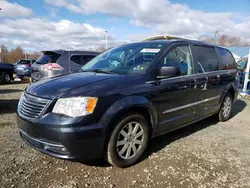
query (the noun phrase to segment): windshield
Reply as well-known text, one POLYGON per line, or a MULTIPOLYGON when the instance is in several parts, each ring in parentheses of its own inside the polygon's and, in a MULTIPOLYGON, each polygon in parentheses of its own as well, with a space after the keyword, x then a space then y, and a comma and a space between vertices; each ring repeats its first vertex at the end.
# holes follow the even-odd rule
POLYGON ((134 44, 126 45, 119 47, 111 49, 101 54, 93 59, 88 63, 84 65, 81 69, 83 71, 98 71, 107 72, 125 75, 139 75, 143 73, 148 67, 152 61, 164 46, 165 45, 159 44, 155 44, 142 43, 138 44, 134 44))

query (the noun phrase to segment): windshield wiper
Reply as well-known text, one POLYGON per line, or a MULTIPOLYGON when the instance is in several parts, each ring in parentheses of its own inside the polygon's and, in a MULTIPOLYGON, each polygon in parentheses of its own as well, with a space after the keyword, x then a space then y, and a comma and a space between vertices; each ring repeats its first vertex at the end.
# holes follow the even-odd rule
POLYGON ((113 72, 100 69, 94 69, 92 70, 81 70, 81 72, 93 72, 98 73, 111 74, 117 74, 113 72))

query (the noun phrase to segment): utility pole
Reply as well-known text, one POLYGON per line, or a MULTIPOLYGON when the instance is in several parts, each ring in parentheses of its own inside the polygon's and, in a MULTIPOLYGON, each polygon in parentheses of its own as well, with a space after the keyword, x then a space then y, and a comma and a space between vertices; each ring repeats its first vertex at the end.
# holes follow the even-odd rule
POLYGON ((106 51, 108 48, 108 31, 105 31, 106 37, 106 51))
POLYGON ((214 41, 215 39, 215 45, 217 45, 217 34, 220 32, 216 31, 215 34, 214 38, 215 37, 214 41))

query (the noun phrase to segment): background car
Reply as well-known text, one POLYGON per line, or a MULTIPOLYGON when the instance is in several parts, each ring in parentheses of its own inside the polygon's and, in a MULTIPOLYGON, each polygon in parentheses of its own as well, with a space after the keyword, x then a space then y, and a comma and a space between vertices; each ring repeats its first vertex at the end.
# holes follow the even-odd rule
POLYGON ((10 83, 13 78, 14 69, 14 65, 6 63, 1 63, 0 61, 0 81, 1 85, 3 83, 10 83))
POLYGON ((73 51, 58 50, 54 51, 43 51, 43 55, 39 57, 36 61, 32 66, 32 70, 31 77, 32 82, 36 82, 46 78, 52 77, 57 75, 61 75, 76 72, 78 72, 81 67, 99 54, 99 53, 95 52, 85 51, 73 51))
MULTIPOLYGON (((245 79, 246 72, 250 72, 245 69, 247 69, 248 57, 247 55, 246 57, 244 57, 237 62, 237 68, 239 72, 238 77, 239 75, 239 81, 240 87, 242 87, 245 79)), ((248 89, 250 88, 249 84, 250 86, 249 82, 247 87, 248 89)), ((248 74, 249 75, 249 79, 250 79, 250 75, 248 74)))
POLYGON ((15 73, 17 76, 17 77, 22 79, 24 77, 30 77, 31 75, 31 68, 32 64, 37 60, 31 60, 23 59, 18 61, 17 60, 16 64, 14 64, 15 73))

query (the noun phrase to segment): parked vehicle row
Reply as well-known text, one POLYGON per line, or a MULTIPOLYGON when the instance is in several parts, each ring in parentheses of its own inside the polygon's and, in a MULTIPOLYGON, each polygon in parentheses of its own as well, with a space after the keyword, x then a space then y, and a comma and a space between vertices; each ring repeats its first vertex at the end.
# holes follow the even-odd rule
MULTIPOLYGON (((24 141, 36 149, 51 156, 66 159, 87 159, 97 157, 103 157, 111 164, 118 167, 127 167, 136 163, 144 153, 151 138, 158 136, 188 125, 215 114, 220 121, 226 121, 231 117, 232 106, 238 95, 237 84, 237 73, 236 64, 231 52, 224 48, 190 40, 157 40, 128 44, 111 49, 103 53, 81 67, 81 72, 73 74, 59 76, 32 84, 25 91, 19 102, 17 113, 17 119, 20 130, 20 134, 24 141)), ((59 58, 69 55, 59 52, 45 52, 43 56, 34 63, 42 67, 46 63, 57 63, 59 58)))
POLYGON ((25 77, 30 77, 32 72, 31 65, 32 67, 32 64, 37 60, 32 60, 22 59, 18 61, 14 64, 15 72, 16 76, 21 79, 25 77))
POLYGON ((32 66, 32 70, 31 79, 33 83, 41 80, 47 78, 53 77, 58 75, 62 75, 71 73, 78 72, 81 67, 99 54, 99 53, 95 52, 85 51, 70 51, 59 50, 55 51, 44 51, 42 56, 38 58, 34 64, 32 66))

